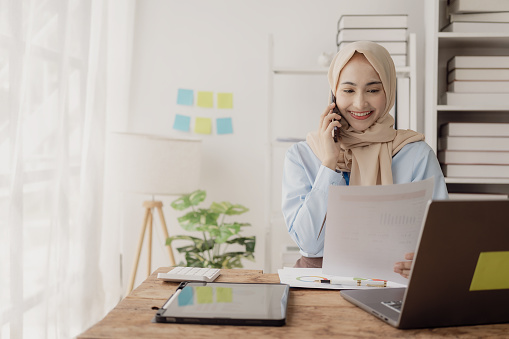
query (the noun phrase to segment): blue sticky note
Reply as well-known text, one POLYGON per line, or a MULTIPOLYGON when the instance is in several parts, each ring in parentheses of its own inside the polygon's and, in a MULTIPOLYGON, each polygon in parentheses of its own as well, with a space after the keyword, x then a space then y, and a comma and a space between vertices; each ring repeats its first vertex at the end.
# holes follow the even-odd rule
POLYGON ((178 89, 177 102, 178 105, 183 105, 192 106, 193 104, 194 93, 193 90, 185 89, 178 89))
POLYGON ((178 296, 178 306, 185 306, 192 305, 194 304, 194 300, 193 295, 194 297, 193 289, 192 287, 186 286, 181 291, 178 296))
POLYGON ((232 119, 233 118, 218 118, 216 122, 217 124, 217 134, 233 134, 232 119))
POLYGON ((191 117, 178 114, 176 114, 174 122, 173 129, 181 131, 188 132, 190 131, 190 127, 191 117))

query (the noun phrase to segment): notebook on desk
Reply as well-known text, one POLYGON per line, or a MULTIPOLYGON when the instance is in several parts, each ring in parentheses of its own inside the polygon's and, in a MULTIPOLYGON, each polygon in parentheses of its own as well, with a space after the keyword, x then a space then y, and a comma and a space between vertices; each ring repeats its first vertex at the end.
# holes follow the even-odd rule
POLYGON ((342 297, 391 325, 402 329, 487 324, 509 322, 509 200, 488 201, 437 201, 429 202, 407 288, 371 290, 341 290, 342 297), (398 304, 402 305, 400 311, 396 310, 398 304))

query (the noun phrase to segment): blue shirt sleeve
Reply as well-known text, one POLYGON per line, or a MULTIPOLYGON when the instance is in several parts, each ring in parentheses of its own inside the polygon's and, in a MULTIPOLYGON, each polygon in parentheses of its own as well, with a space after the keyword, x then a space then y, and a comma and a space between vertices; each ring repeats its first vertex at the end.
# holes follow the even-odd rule
MULTIPOLYGON (((328 198, 328 190, 330 185, 347 185, 343 173, 334 171, 322 165, 320 161, 304 141, 293 145, 287 152, 285 159, 282 182, 282 211, 288 231, 291 237, 299 247, 302 255, 309 257, 318 257, 323 256, 324 230, 320 232, 326 214, 328 198)), ((416 142, 405 145, 393 158, 392 167, 394 184, 405 183, 423 180, 435 176, 435 183, 433 199, 448 199, 447 189, 439 163, 432 149, 424 142, 416 142)))
POLYGON ((309 257, 318 257, 323 255, 324 231, 320 232, 326 214, 329 185, 346 185, 342 174, 323 166, 320 161, 304 141, 294 145, 287 151, 284 166, 282 184, 282 210, 289 234, 299 247, 302 255, 309 257))

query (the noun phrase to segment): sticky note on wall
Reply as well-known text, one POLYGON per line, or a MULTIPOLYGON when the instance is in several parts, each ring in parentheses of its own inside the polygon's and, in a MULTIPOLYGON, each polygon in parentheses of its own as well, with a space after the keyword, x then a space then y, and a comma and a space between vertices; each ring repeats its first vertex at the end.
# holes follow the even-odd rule
POLYGON ((197 105, 200 107, 209 108, 213 108, 213 92, 198 92, 197 95, 197 105))
POLYGON ((209 118, 197 117, 195 120, 195 126, 194 131, 195 133, 204 134, 211 134, 212 130, 212 120, 209 118))
POLYGON ((191 118, 188 116, 187 116, 176 114, 173 126, 173 129, 181 131, 188 132, 190 131, 190 126, 191 118))
POLYGON ((217 107, 223 109, 229 109, 233 108, 233 94, 231 93, 217 93, 217 107))
POLYGON ((177 100, 177 104, 179 105, 183 105, 192 106, 193 104, 194 93, 193 90, 185 89, 178 89, 177 100))
POLYGON ((493 252, 481 252, 479 256, 478 260, 471 283, 470 291, 488 290, 509 289, 509 251, 495 251, 493 252))
POLYGON ((217 130, 217 134, 232 134, 233 132, 232 122, 232 118, 228 118, 218 118, 216 121, 217 130))

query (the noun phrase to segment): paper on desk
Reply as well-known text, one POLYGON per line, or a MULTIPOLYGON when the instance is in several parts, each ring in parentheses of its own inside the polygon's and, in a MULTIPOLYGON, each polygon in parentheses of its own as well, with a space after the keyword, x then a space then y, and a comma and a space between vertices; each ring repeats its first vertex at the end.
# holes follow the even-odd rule
MULTIPOLYGON (((292 287, 326 289, 377 289, 381 287, 360 286, 350 285, 333 285, 314 282, 314 280, 319 280, 335 278, 338 279, 353 279, 353 277, 341 277, 325 274, 324 275, 321 268, 292 268, 284 267, 284 269, 279 269, 278 273, 281 283, 287 284, 292 287)), ((405 287, 405 285, 399 284, 389 281, 386 287, 405 287)))
POLYGON ((434 178, 412 183, 381 186, 330 186, 325 232, 323 270, 325 274, 344 276, 356 276, 388 280, 407 285, 408 280, 393 271, 394 264, 399 261, 403 261, 405 253, 415 251, 427 204, 432 197, 434 182, 434 178))

